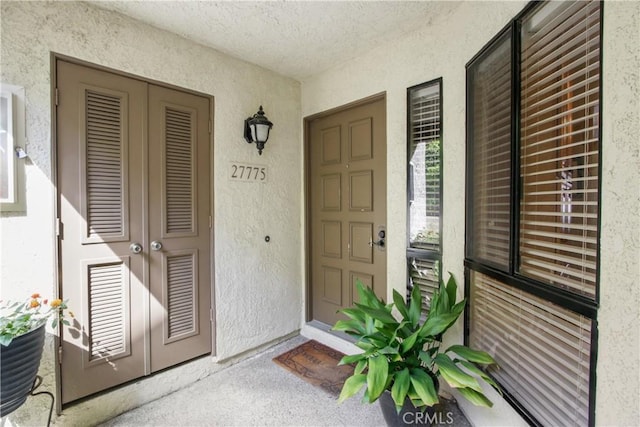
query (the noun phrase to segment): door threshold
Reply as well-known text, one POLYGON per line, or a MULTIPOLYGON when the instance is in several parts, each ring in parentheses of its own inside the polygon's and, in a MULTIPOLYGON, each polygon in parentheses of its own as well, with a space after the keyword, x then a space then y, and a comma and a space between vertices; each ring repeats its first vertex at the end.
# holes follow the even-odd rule
POLYGON ((303 325, 300 331, 300 334, 305 337, 319 342, 345 354, 354 354, 361 353, 362 349, 358 348, 355 344, 355 339, 344 332, 332 331, 330 325, 317 320, 313 320, 303 325))

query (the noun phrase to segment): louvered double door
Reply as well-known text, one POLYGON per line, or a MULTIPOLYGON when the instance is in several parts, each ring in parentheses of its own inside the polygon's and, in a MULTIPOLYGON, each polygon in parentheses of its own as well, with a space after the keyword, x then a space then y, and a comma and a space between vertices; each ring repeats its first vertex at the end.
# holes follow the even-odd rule
POLYGON ((66 403, 155 372, 212 351, 210 245, 210 135, 209 131, 210 103, 208 98, 154 85, 138 80, 58 60, 57 153, 58 197, 61 228, 59 251, 62 294, 76 314, 73 324, 63 330, 61 355, 62 401, 66 403))

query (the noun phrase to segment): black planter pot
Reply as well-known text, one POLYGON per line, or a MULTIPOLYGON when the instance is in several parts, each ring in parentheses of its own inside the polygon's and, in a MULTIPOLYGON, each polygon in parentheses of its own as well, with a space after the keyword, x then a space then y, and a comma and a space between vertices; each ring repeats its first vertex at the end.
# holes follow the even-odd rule
POLYGON ((390 392, 386 390, 379 398, 381 409, 387 426, 392 427, 417 426, 430 426, 437 422, 437 414, 434 406, 428 407, 423 411, 414 406, 409 398, 405 399, 402 409, 398 414, 396 407, 390 392))
POLYGON ((7 346, 0 345, 0 416, 8 415, 24 403, 32 388, 38 371, 43 349, 45 334, 45 325, 27 333, 16 338, 7 346))

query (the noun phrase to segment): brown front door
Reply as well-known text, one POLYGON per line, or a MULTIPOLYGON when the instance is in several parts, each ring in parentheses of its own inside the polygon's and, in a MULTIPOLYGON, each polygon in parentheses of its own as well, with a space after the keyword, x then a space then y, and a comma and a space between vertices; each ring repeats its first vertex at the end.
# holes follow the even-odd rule
POLYGON ((352 306, 357 300, 355 284, 358 279, 372 288, 381 298, 386 296, 386 253, 384 245, 386 230, 386 102, 383 98, 315 119, 309 124, 310 242, 311 318, 332 325, 338 319, 337 310, 352 306))
POLYGON ((61 293, 76 313, 73 325, 63 330, 61 358, 62 402, 67 403, 211 351, 210 211, 209 102, 207 98, 163 88, 135 79, 59 60, 56 66, 59 100, 56 112, 58 195, 60 227, 59 246, 61 293))

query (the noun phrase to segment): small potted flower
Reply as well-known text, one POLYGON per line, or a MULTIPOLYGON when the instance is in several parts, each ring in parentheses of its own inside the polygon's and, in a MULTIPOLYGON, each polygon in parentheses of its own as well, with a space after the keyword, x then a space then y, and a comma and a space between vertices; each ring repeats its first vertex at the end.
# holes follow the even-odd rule
POLYGON ((68 321, 64 319, 64 312, 67 308, 67 302, 60 299, 46 300, 36 293, 32 295, 26 302, 11 302, 3 303, 0 307, 0 375, 2 379, 0 390, 0 416, 4 416, 12 412, 23 404, 33 386, 38 370, 43 348, 45 333, 45 326, 49 321, 53 329, 60 323, 68 325, 68 321))

